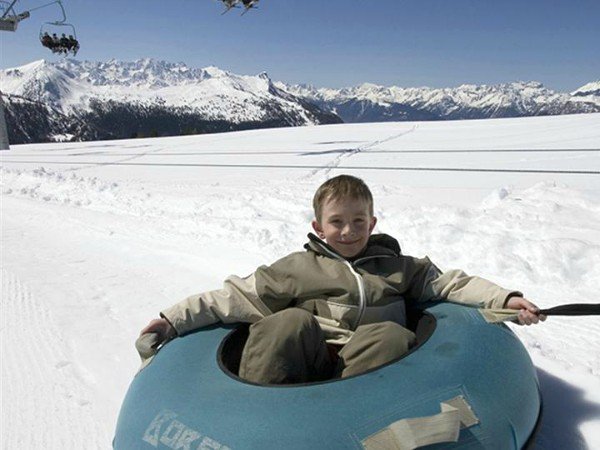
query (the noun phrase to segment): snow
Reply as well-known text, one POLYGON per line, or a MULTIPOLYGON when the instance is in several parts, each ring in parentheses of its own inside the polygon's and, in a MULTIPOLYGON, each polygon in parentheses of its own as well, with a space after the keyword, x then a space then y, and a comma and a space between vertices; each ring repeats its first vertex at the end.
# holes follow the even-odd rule
MULTIPOLYGON (((459 268, 521 291, 543 308, 564 303, 598 303, 597 283, 600 278, 600 114, 473 121, 336 125, 249 131, 209 135, 115 141, 19 145, 1 153, 2 310, 0 328, 2 364, 2 413, 1 448, 110 449, 119 407, 139 362, 133 344, 141 328, 162 309, 190 294, 219 287, 227 274, 243 275, 302 246, 312 217, 311 200, 314 191, 326 178, 345 172, 363 177, 373 190, 379 231, 397 236, 406 255, 428 256, 443 269, 459 268), (419 169, 509 169, 513 172, 457 172, 419 169)), ((600 449, 600 321, 596 318, 550 317, 544 324, 532 327, 511 326, 523 342, 538 369, 545 409, 537 448, 600 449)))
POLYGON ((591 82, 579 88, 572 93, 572 95, 575 95, 579 93, 582 94, 587 94, 598 93, 600 90, 600 80, 592 82, 591 82))
POLYGON ((146 58, 134 61, 111 60, 103 62, 80 61, 66 58, 58 62, 36 61, 20 67, 0 70, 0 81, 3 93, 45 103, 65 114, 81 115, 92 110, 95 100, 103 103, 130 104, 136 107, 165 107, 178 108, 197 113, 210 120, 223 120, 238 123, 249 121, 260 121, 272 116, 273 108, 280 109, 288 118, 295 117, 304 125, 319 122, 288 94, 296 95, 330 109, 351 101, 367 101, 385 108, 395 105, 411 106, 443 118, 471 117, 491 117, 502 107, 514 114, 527 116, 536 115, 559 114, 565 112, 597 112, 600 104, 597 82, 587 84, 571 94, 554 92, 538 82, 515 82, 489 86, 466 85, 446 89, 386 87, 368 83, 353 88, 331 89, 273 83, 265 72, 252 76, 234 74, 213 66, 202 68, 190 68, 183 63, 173 63, 146 58), (283 90, 286 95, 274 92, 273 86, 283 90))
POLYGON ((181 62, 176 64, 146 58, 130 62, 111 60, 107 62, 94 62, 66 59, 52 63, 41 60, 16 68, 0 70, 0 78, 3 92, 50 104, 59 111, 78 114, 92 110, 92 101, 130 103, 140 106, 167 106, 200 113, 207 119, 238 122, 263 120, 269 115, 264 105, 277 106, 291 115, 298 115, 304 124, 312 124, 314 120, 307 116, 303 108, 294 101, 288 101, 270 93, 271 81, 265 72, 252 76, 236 75, 213 66, 202 69, 191 69, 181 62))
MULTIPOLYGON (((275 84, 293 94, 318 103, 324 103, 330 106, 339 105, 352 100, 366 100, 382 106, 395 104, 409 105, 418 109, 425 108, 440 113, 442 117, 446 117, 459 109, 489 111, 502 107, 512 107, 523 115, 560 114, 569 102, 588 103, 590 108, 600 105, 598 96, 591 95, 598 90, 598 82, 590 83, 569 94, 556 92, 547 88, 540 82, 532 81, 530 82, 517 82, 494 85, 462 85, 455 88, 436 89, 427 87, 413 88, 404 88, 396 86, 385 87, 369 83, 354 87, 339 89, 317 88, 304 85, 286 85, 280 82, 275 84)), ((586 112, 598 111, 591 108, 586 112)))

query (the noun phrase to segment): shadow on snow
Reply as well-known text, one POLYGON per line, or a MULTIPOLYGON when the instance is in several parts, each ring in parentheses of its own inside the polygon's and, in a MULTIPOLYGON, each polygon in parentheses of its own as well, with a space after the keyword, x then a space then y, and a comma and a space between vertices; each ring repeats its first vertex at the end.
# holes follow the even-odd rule
POLYGON ((554 376, 543 370, 537 368, 537 372, 543 399, 544 408, 541 427, 536 440, 535 449, 567 449, 574 450, 589 449, 578 427, 583 423, 591 420, 600 418, 600 404, 588 401, 584 398, 585 392, 561 379, 554 376))

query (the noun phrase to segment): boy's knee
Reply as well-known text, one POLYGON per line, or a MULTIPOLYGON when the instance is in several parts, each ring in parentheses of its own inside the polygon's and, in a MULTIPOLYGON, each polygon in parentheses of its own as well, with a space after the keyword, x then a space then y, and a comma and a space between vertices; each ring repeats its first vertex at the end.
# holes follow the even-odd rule
POLYGON ((277 313, 285 323, 291 326, 295 326, 299 327, 310 326, 316 322, 315 316, 306 310, 299 308, 288 308, 277 313))
POLYGON ((416 335, 411 331, 394 322, 388 322, 382 322, 382 342, 387 345, 394 345, 400 347, 403 352, 405 352, 410 348, 416 344, 416 335))
POLYGON ((387 321, 381 323, 382 333, 383 338, 391 341, 404 340, 413 341, 415 338, 415 334, 411 331, 404 327, 394 322, 387 321))
POLYGON ((276 322, 285 326, 290 329, 299 329, 312 326, 317 323, 313 315, 308 311, 298 308, 288 308, 266 317, 261 321, 270 322, 271 325, 276 322))
POLYGON ((406 328, 394 322, 388 321, 374 324, 366 325, 366 327, 372 327, 370 331, 375 339, 379 348, 383 351, 390 353, 390 356, 394 356, 398 357, 405 353, 416 344, 416 337, 414 333, 406 328))
POLYGON ((251 326, 251 330, 259 328, 280 334, 287 334, 294 335, 306 330, 312 330, 318 328, 318 323, 313 315, 308 311, 298 308, 290 308, 278 312, 262 319, 251 326))
POLYGON ((416 342, 415 334, 411 331, 394 322, 381 322, 360 326, 347 344, 342 349, 339 354, 341 358, 337 370, 338 376, 345 377, 359 374, 402 357, 416 342))
POLYGON ((243 378, 254 382, 265 383, 285 383, 304 382, 321 378, 332 371, 331 365, 326 358, 327 350, 323 333, 317 321, 310 312, 297 308, 290 308, 268 316, 251 325, 249 336, 242 353, 239 375, 243 378))

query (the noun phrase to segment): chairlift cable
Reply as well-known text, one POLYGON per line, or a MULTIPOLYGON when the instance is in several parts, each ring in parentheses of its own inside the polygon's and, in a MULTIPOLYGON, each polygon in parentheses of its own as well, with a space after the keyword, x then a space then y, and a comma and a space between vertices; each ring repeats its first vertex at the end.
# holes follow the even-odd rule
POLYGON ((40 6, 27 10, 30 12, 35 11, 42 8, 55 4, 61 4, 62 7, 62 3, 60 0, 56 0, 54 1, 40 6))

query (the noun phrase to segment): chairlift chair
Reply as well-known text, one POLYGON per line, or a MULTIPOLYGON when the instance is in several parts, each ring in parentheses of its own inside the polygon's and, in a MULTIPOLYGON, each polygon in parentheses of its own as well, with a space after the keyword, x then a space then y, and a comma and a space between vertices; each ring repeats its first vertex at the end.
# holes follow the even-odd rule
POLYGON ((43 46, 48 48, 54 53, 64 53, 66 56, 70 51, 75 55, 79 49, 79 44, 75 28, 72 24, 66 22, 67 19, 64 7, 61 0, 54 0, 56 1, 42 6, 47 6, 53 4, 58 4, 62 14, 62 19, 57 20, 50 22, 43 23, 39 32, 39 39, 43 46), (66 43, 61 43, 61 37, 63 34, 69 37, 66 43), (56 35, 56 40, 45 40, 46 35, 51 37, 56 35))
POLYGON ((64 22, 58 21, 56 22, 48 22, 43 24, 40 29, 39 38, 42 45, 50 49, 54 53, 64 53, 65 55, 72 51, 75 55, 79 49, 79 44, 75 28, 72 24, 64 22), (51 37, 56 36, 57 41, 52 41, 54 45, 48 45, 44 40, 45 34, 51 37), (70 38, 68 44, 61 43, 60 41, 63 34, 72 38, 75 44, 71 44, 70 38))
POLYGON ((244 10, 241 15, 243 15, 246 13, 251 9, 257 9, 259 8, 255 5, 260 1, 258 0, 241 0, 242 4, 243 4, 244 10))
POLYGON ((62 19, 51 22, 43 23, 41 27, 40 26, 39 38, 42 45, 50 49, 53 53, 64 53, 65 57, 70 51, 75 55, 79 49, 79 44, 75 28, 72 24, 66 22, 66 14, 63 6, 61 0, 57 0, 55 3, 59 6, 62 13, 62 19), (52 36, 56 35, 59 41, 48 45, 44 40, 45 35, 52 36), (70 36, 74 41, 74 45, 70 39, 68 44, 64 44, 60 43, 60 35, 70 36))

